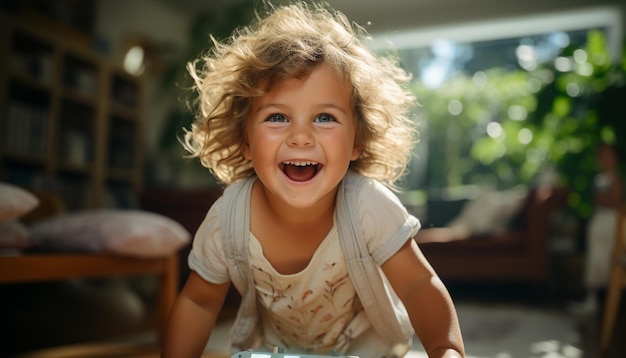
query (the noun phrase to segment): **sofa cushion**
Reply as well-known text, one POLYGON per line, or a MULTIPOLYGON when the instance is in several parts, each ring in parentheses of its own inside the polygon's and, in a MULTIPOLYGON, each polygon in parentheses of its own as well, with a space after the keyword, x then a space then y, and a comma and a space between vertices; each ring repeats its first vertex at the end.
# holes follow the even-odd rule
POLYGON ((528 194, 528 190, 523 187, 518 187, 507 190, 501 191, 483 191, 464 205, 459 215, 448 223, 446 227, 460 231, 465 231, 468 235, 478 235, 501 231, 506 228, 523 206, 528 194))

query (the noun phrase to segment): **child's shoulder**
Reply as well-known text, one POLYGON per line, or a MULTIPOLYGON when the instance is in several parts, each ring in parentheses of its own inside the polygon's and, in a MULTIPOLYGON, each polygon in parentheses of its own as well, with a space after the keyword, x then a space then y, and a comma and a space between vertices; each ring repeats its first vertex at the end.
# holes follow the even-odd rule
POLYGON ((354 191, 359 195, 367 193, 368 194, 380 193, 389 196, 387 195, 395 196, 392 191, 381 182, 375 179, 366 176, 356 172, 352 170, 348 170, 343 180, 343 185, 346 190, 350 190, 354 191))
POLYGON ((404 208, 398 197, 393 191, 378 180, 368 177, 353 171, 349 170, 344 179, 340 190, 344 200, 346 200, 348 206, 355 205, 362 210, 372 211, 385 210, 394 210, 391 208, 404 208))

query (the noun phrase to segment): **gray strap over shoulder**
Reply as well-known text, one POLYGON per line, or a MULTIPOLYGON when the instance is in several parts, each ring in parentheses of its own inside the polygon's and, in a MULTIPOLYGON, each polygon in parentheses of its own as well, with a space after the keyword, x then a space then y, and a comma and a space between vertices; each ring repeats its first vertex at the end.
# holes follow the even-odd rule
POLYGON ((357 201, 361 186, 368 180, 360 175, 350 174, 345 177, 340 186, 336 203, 336 213, 341 247, 346 259, 348 272, 356 291, 367 314, 378 334, 392 342, 403 342, 410 338, 409 334, 403 329, 398 321, 381 276, 378 265, 370 252, 366 241, 363 236, 357 210, 358 205, 357 201))
POLYGON ((255 290, 248 258, 248 246, 250 230, 250 207, 251 193, 255 178, 253 177, 229 186, 224 190, 221 215, 221 231, 224 253, 229 264, 230 276, 233 284, 242 295, 242 302, 236 318, 236 328, 233 332, 231 346, 236 347, 253 347, 254 332, 258 322, 258 316, 256 312, 256 295, 252 294, 255 290))

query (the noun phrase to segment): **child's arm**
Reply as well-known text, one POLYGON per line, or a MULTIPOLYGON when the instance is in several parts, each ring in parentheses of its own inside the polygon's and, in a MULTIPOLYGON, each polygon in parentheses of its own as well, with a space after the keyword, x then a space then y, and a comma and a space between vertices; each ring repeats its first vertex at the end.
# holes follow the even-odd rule
POLYGON ((200 357, 205 347, 225 299, 230 283, 218 284, 213 284, 203 279, 196 273, 192 271, 183 289, 173 305, 166 330, 161 357, 200 357))
POLYGON ((393 256, 382 265, 383 270, 393 288, 406 307, 415 332, 426 350, 429 357, 464 357, 464 347, 456 311, 449 293, 421 252, 415 241, 411 239, 393 256))

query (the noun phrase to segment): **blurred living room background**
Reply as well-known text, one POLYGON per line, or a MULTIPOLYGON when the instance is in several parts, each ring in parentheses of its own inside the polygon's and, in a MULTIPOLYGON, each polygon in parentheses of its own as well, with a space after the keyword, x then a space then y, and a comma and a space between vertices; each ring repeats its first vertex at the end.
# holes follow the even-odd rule
MULTIPOLYGON (((413 114, 421 134, 407 175, 402 179, 400 197, 426 228, 445 227, 456 220, 471 220, 475 225, 461 243, 424 244, 424 251, 454 293, 480 299, 508 292, 518 300, 558 306, 582 296, 581 275, 585 251, 585 229, 592 211, 592 179, 597 170, 595 151, 600 143, 614 144, 626 159, 626 120, 622 106, 626 97, 626 5, 623 0, 474 0, 330 0, 329 4, 366 29, 371 38, 365 42, 381 56, 395 56, 414 79, 411 86, 419 103, 413 114)), ((187 104, 194 99, 185 65, 211 47, 209 33, 221 40, 254 17, 257 0, 6 0, 0 3, 1 52, 0 69, 0 180, 39 193, 54 193, 62 201, 64 213, 101 208, 146 210, 175 219, 192 235, 222 187, 196 160, 187 160, 178 139, 193 119, 187 104)), ((0 285, 0 300, 13 332, 0 345, 9 354, 88 340, 120 336, 154 326, 153 319, 145 322, 139 298, 151 305, 153 283, 133 281, 130 289, 106 282, 82 286, 55 283, 0 285), (111 312, 108 318, 121 316, 118 322, 83 328, 79 310, 111 312), (67 321, 73 328, 62 331, 48 321, 67 321), (62 302, 72 295, 80 295, 89 304, 62 302)), ((583 329, 585 358, 595 356, 601 315, 583 329)), ((179 252, 181 283, 186 276, 186 247, 179 252)), ((615 341, 625 338, 624 325, 617 324, 615 341)), ((107 313, 93 320, 106 322, 107 313)))

